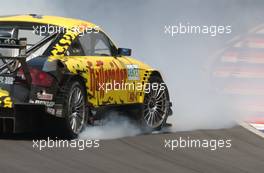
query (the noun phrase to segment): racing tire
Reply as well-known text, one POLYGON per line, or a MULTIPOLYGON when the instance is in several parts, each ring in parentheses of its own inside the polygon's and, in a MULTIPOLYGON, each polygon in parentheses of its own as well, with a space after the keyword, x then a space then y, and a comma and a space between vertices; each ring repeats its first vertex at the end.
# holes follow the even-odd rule
POLYGON ((145 92, 144 101, 144 103, 142 107, 142 111, 140 115, 140 123, 143 129, 149 131, 158 131, 162 129, 162 128, 166 123, 168 115, 169 107, 169 97, 168 90, 166 85, 160 77, 156 76, 151 76, 148 83, 150 87, 149 88, 148 92, 145 92))
POLYGON ((84 88, 80 81, 76 80, 72 80, 74 81, 71 81, 67 84, 66 89, 64 93, 63 115, 65 115, 65 117, 62 124, 63 126, 63 136, 71 139, 74 138, 78 137, 78 136, 84 129, 87 123, 87 115, 88 109, 87 111, 86 97, 86 93, 84 88))

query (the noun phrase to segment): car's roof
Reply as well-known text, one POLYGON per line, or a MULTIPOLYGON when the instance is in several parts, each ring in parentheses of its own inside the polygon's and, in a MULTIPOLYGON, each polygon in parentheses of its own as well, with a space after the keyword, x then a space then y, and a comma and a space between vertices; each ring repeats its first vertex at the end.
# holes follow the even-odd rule
POLYGON ((49 16, 33 14, 30 14, 26 15, 16 15, 4 16, 0 16, 0 22, 25 22, 34 23, 45 24, 56 25, 61 27, 70 28, 75 27, 80 25, 92 28, 96 27, 96 25, 87 21, 76 19, 62 17, 54 16, 49 16))

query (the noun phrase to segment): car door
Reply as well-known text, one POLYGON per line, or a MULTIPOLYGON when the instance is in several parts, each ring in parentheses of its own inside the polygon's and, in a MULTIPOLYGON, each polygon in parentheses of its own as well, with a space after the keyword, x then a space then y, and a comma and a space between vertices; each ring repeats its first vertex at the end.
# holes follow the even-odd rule
POLYGON ((115 57, 116 48, 107 36, 101 32, 97 33, 87 33, 80 37, 79 39, 84 51, 85 56, 85 60, 87 64, 88 72, 88 89, 89 101, 97 105, 122 104, 126 103, 127 95, 126 88, 122 88, 122 84, 126 83, 127 79, 127 72, 126 65, 115 57))

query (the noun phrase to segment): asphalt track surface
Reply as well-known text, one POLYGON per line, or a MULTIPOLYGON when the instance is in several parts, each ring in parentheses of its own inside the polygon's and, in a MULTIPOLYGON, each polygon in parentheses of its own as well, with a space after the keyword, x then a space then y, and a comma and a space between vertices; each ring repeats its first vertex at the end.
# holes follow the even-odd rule
POLYGON ((230 129, 216 130, 207 130, 188 132, 184 132, 161 134, 144 135, 119 139, 101 141, 99 149, 88 149, 84 151, 79 151, 76 149, 53 149, 41 151, 32 148, 32 140, 28 138, 18 137, 0 139, 0 173, 6 173, 10 172, 15 173, 43 173, 59 172, 68 173, 88 172, 95 173, 106 173, 110 172, 117 173, 121 172, 130 173, 130 172, 159 173, 163 172, 166 173, 172 172, 187 173, 213 173, 217 172, 222 173, 242 173, 246 172, 251 173, 263 173, 264 167, 264 139, 254 134, 239 126, 230 129), (176 139, 180 137, 188 137, 198 139, 222 139, 230 138, 232 141, 232 148, 224 149, 213 151, 209 149, 197 149, 192 148, 184 149, 179 149, 172 151, 168 148, 164 148, 164 139, 176 139))

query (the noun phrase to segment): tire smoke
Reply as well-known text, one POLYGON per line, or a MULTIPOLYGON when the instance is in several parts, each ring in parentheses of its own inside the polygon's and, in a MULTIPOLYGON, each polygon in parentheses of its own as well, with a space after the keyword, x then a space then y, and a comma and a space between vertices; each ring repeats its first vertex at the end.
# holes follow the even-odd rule
POLYGON ((110 112, 105 119, 104 118, 99 126, 88 126, 79 136, 80 139, 112 139, 125 137, 138 135, 142 132, 141 131, 138 127, 131 122, 129 118, 118 114, 114 112, 110 112))

